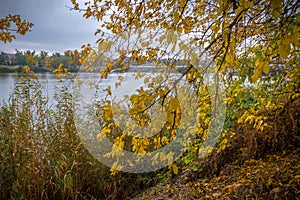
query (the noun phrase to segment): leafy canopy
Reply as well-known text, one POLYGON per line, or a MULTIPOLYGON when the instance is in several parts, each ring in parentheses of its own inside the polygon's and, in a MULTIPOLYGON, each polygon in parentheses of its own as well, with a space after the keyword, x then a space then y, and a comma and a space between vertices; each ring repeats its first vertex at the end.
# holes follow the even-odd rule
MULTIPOLYGON (((195 0, 127 1, 123 0, 109 1, 97 0, 86 2, 81 9, 76 0, 72 0, 75 10, 84 10, 84 17, 89 18, 94 18, 100 22, 101 26, 95 33, 100 35, 98 42, 102 50, 113 51, 111 42, 116 43, 121 36, 124 42, 132 37, 133 33, 140 37, 144 32, 145 36, 139 40, 135 39, 136 44, 131 44, 121 45, 117 48, 120 57, 130 56, 132 60, 143 64, 148 60, 156 60, 160 57, 166 57, 172 50, 165 47, 178 42, 179 38, 188 38, 186 43, 178 44, 182 51, 187 51, 186 47, 194 47, 193 51, 195 52, 195 48, 202 48, 201 52, 206 51, 212 56, 215 66, 219 71, 224 72, 231 68, 238 69, 242 69, 250 65, 255 64, 255 69, 251 77, 255 83, 261 76, 261 72, 269 73, 268 65, 277 59, 281 62, 285 61, 289 67, 296 62, 298 57, 297 50, 299 47, 299 6, 296 1, 269 0, 263 1, 224 0, 216 1, 195 0), (162 29, 164 34, 156 38, 152 35, 159 32, 162 29), (153 43, 156 39, 161 39, 154 46, 153 43), (163 36, 168 39, 165 43, 163 39, 163 36)), ((180 51, 173 48, 174 54, 180 51)), ((110 70, 109 65, 107 70, 110 70)))
MULTIPOLYGON (((196 132, 201 141, 208 137, 207 131, 211 120, 212 104, 211 100, 219 93, 217 88, 214 94, 207 94, 207 88, 203 76, 206 72, 217 73, 214 77, 217 83, 223 83, 227 88, 228 95, 227 104, 236 108, 229 110, 232 118, 239 117, 239 121, 251 122, 257 129, 262 130, 266 126, 263 122, 263 118, 255 115, 257 108, 266 105, 273 109, 277 109, 274 94, 278 96, 287 93, 298 95, 299 87, 299 34, 300 28, 299 5, 297 1, 279 0, 252 1, 240 0, 173 0, 145 1, 115 0, 111 1, 103 0, 97 0, 89 1, 81 5, 75 0, 71 0, 75 10, 83 11, 84 18, 92 18, 99 21, 99 26, 94 35, 99 35, 97 51, 89 47, 84 47, 86 57, 82 59, 84 65, 88 68, 94 65, 102 65, 101 75, 104 79, 118 65, 121 71, 129 69, 132 63, 142 65, 149 63, 164 69, 153 78, 138 74, 137 78, 143 77, 147 89, 143 88, 126 100, 129 102, 128 112, 131 118, 139 128, 151 123, 148 116, 150 108, 159 103, 163 106, 167 114, 162 133, 150 139, 131 138, 131 143, 126 147, 126 133, 122 132, 117 134, 119 125, 114 124, 110 101, 106 101, 100 108, 105 123, 101 134, 116 136, 111 138, 120 149, 129 148, 138 153, 150 151, 172 141, 179 130, 187 132, 196 132), (193 91, 198 100, 196 123, 182 127, 182 106, 178 102, 177 82, 185 79, 188 85, 184 85, 185 90, 180 92, 183 96, 193 91), (183 75, 168 82, 169 70, 179 71, 183 75), (262 100, 252 103, 247 101, 246 105, 242 103, 248 99, 247 94, 262 100), (246 80, 254 84, 256 89, 242 87, 246 80), (155 146, 150 145, 151 140, 155 142, 155 146), (242 116, 235 111, 243 111, 242 116), (185 66, 182 71, 178 66, 185 66), (271 74, 276 76, 262 76, 271 74)), ((119 170, 123 167, 115 163, 115 169, 119 170)), ((110 87, 106 89, 109 97, 111 94, 110 87)), ((169 161, 169 166, 177 172, 177 168, 172 166, 169 161)), ((160 154, 161 161, 166 159, 164 155, 160 154)), ((129 127, 134 126, 129 123, 129 127)))

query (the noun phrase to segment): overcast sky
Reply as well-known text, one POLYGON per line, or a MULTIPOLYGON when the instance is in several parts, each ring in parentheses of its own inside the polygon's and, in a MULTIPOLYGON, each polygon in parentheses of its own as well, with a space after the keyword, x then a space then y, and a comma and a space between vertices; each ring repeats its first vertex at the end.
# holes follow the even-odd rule
POLYGON ((71 11, 67 6, 71 7, 71 0, 0 0, 0 18, 4 17, 8 14, 20 14, 22 18, 34 23, 32 30, 24 36, 17 36, 17 39, 7 45, 0 41, 0 50, 9 53, 14 53, 15 49, 22 50, 35 50, 40 53, 41 49, 50 53, 57 52, 61 53, 68 49, 72 50, 76 49, 80 49, 81 45, 89 43, 94 43, 97 39, 94 35, 95 30, 100 27, 99 23, 91 19, 86 19, 81 16, 84 14, 77 11, 71 11))

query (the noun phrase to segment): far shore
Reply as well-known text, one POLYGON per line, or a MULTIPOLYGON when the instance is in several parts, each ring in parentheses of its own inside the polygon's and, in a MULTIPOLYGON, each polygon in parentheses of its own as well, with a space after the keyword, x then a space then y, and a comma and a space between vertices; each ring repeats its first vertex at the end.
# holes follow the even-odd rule
MULTIPOLYGON (((16 66, 4 65, 0 65, 0 73, 9 73, 22 72, 22 67, 24 66, 14 65, 16 66)), ((31 70, 36 73, 47 72, 52 72, 52 70, 42 67, 31 67, 31 70)))
MULTIPOLYGON (((140 66, 136 66, 134 65, 124 71, 122 71, 117 69, 113 69, 112 72, 120 73, 125 72, 136 72, 138 71, 143 72, 147 72, 156 71, 159 69, 155 66, 150 65, 140 66)), ((21 73, 22 71, 22 67, 24 66, 14 65, 16 66, 4 65, 0 65, 0 73, 21 73)), ((55 69, 51 69, 46 67, 30 67, 33 72, 38 73, 53 73, 51 72, 55 69)), ((84 72, 84 73, 88 72, 89 73, 99 73, 101 68, 96 69, 93 71, 89 71, 79 70, 78 68, 74 69, 70 68, 72 69, 67 70, 72 73, 84 72)), ((183 69, 185 68, 181 67, 178 67, 180 68, 179 72, 183 69)))

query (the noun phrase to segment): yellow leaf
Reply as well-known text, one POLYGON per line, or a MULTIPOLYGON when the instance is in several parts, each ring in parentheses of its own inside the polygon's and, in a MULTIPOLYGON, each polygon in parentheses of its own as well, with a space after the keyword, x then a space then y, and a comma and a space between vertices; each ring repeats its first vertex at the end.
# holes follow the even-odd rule
POLYGON ((144 82, 145 84, 149 82, 150 78, 148 77, 147 76, 144 80, 144 82))
POLYGON ((270 67, 268 62, 265 62, 263 65, 263 71, 266 75, 267 74, 270 72, 270 67))
POLYGON ((173 163, 173 159, 174 153, 173 152, 169 152, 167 156, 169 166, 170 165, 173 163))
POLYGON ((228 65, 232 65, 234 62, 234 54, 233 53, 229 53, 226 57, 226 59, 225 59, 228 64, 228 65))
POLYGON ((174 23, 177 23, 179 21, 180 17, 178 12, 177 11, 174 15, 174 23))
POLYGON ((277 20, 278 16, 279 17, 281 10, 281 8, 282 0, 271 0, 272 13, 271 13, 275 20, 277 20))
POLYGON ((254 72, 253 76, 252 74, 252 79, 254 83, 256 83, 259 77, 260 79, 262 76, 263 64, 265 64, 261 61, 259 62, 257 62, 254 72))
POLYGON ((235 8, 235 13, 238 14, 244 9, 242 6, 239 6, 236 10, 235 8))
POLYGON ((167 159, 167 156, 164 151, 160 153, 160 161, 163 161, 167 159))
POLYGON ((103 91, 107 91, 107 95, 111 95, 110 96, 112 95, 111 91, 111 87, 109 86, 103 91))
POLYGON ((102 134, 107 134, 111 133, 111 130, 108 128, 104 127, 102 130, 102 134))
POLYGON ((174 174, 177 175, 178 173, 178 168, 175 164, 171 164, 172 168, 174 174))
MULTIPOLYGON (((108 41, 103 41, 103 42, 99 44, 98 49, 101 51, 110 51, 112 44, 112 42, 108 41)), ((85 51, 89 50, 91 49, 88 49, 85 51)))
POLYGON ((169 106, 170 112, 178 111, 177 112, 181 111, 180 110, 180 103, 178 99, 176 98, 172 98, 170 101, 170 108, 169 106))
POLYGON ((33 77, 34 79, 38 79, 38 75, 34 73, 33 72, 33 77))
POLYGON ((289 45, 285 44, 282 44, 279 48, 279 53, 281 58, 284 59, 288 57, 290 49, 289 45))
POLYGON ((118 80, 121 81, 123 80, 123 77, 122 76, 118 76, 118 80))
POLYGON ((185 0, 180 0, 180 7, 183 8, 187 1, 185 0))
POLYGON ((24 73, 25 74, 30 72, 30 70, 29 66, 26 66, 22 67, 22 73, 24 73))
POLYGON ((106 121, 108 121, 112 119, 113 118, 113 114, 112 109, 110 104, 108 103, 107 105, 103 106, 102 110, 103 112, 103 119, 106 121))
POLYGON ((191 26, 186 24, 185 22, 184 25, 184 32, 187 33, 185 34, 190 33, 192 27, 191 26))

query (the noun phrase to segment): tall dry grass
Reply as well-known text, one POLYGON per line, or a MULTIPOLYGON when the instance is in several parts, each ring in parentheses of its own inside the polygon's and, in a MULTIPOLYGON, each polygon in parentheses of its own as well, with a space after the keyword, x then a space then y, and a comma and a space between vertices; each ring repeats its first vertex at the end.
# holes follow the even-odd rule
POLYGON ((0 107, 0 199, 124 199, 129 197, 136 192, 145 188, 153 184, 154 173, 145 175, 120 173, 114 176, 111 176, 109 169, 90 155, 77 136, 73 118, 72 94, 68 92, 67 87, 58 90, 56 94, 56 104, 50 106, 46 99, 42 94, 40 82, 29 75, 16 84, 14 93, 9 100, 0 107))

